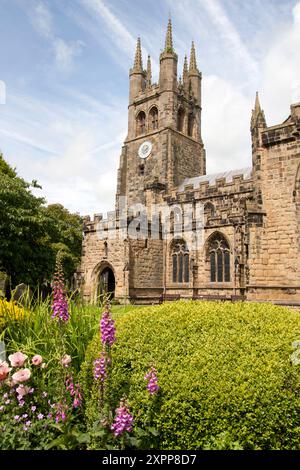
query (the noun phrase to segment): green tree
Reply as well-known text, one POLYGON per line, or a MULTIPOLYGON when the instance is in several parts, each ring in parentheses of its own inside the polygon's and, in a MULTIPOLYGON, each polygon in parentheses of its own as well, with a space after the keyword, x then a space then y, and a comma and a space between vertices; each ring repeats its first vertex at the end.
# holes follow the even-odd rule
POLYGON ((44 281, 49 275, 52 269, 54 253, 49 243, 49 239, 48 232, 51 231, 51 221, 42 210, 44 199, 36 197, 33 195, 30 189, 33 185, 26 182, 21 178, 17 176, 16 172, 5 162, 2 155, 0 155, 0 269, 5 271, 11 278, 12 286, 22 281, 33 286, 44 281))
POLYGON ((60 250, 67 280, 71 278, 79 262, 81 253, 82 227, 82 218, 77 214, 72 214, 60 204, 56 204, 46 207, 44 198, 34 196, 31 191, 31 187, 39 187, 35 180, 30 184, 18 177, 16 171, 8 165, 0 153, 0 269, 6 272, 10 277, 13 286, 21 282, 27 283, 33 287, 51 279, 54 270, 56 255, 60 250))
POLYGON ((66 278, 70 279, 75 271, 80 261, 81 256, 82 236, 82 227, 83 221, 80 215, 71 213, 60 204, 52 204, 44 208, 44 212, 51 221, 52 230, 49 234, 51 243, 51 248, 56 253, 60 252, 66 278))

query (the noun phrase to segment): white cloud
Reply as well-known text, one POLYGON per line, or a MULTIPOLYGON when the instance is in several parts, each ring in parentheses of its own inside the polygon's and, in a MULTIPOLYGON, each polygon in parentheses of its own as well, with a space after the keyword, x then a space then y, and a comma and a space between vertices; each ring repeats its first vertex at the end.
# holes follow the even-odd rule
POLYGON ((59 69, 67 72, 71 70, 73 65, 74 58, 80 55, 82 50, 83 45, 83 41, 77 41, 70 43, 68 43, 60 38, 54 39, 53 45, 54 47, 56 64, 59 69))
POLYGON ((218 76, 209 76, 204 78, 203 83, 203 121, 202 119, 203 138, 207 153, 207 173, 212 173, 220 171, 241 168, 251 165, 250 117, 251 103, 239 90, 218 76))
POLYGON ((72 70, 74 58, 80 55, 84 45, 82 41, 66 41, 57 35, 55 31, 52 14, 46 3, 43 3, 39 0, 34 3, 33 9, 29 9, 28 13, 33 26, 39 34, 50 42, 53 55, 54 55, 55 63, 56 67, 62 72, 68 73, 72 70))
POLYGON ((262 94, 262 103, 265 108, 268 125, 276 124, 287 118, 290 104, 300 101, 300 6, 300 2, 298 2, 293 9, 293 20, 292 24, 286 26, 284 30, 279 31, 274 43, 266 55, 262 65, 263 71, 262 94))
POLYGON ((51 38, 53 35, 53 31, 52 16, 46 4, 41 2, 37 2, 34 6, 31 16, 32 23, 35 28, 40 34, 46 38, 51 38))
POLYGON ((131 56, 135 46, 136 40, 130 33, 122 23, 111 11, 105 4, 102 0, 80 0, 83 6, 91 11, 102 19, 106 24, 109 29, 113 35, 113 40, 114 46, 117 45, 121 49, 126 52, 127 55, 131 56))
MULTIPOLYGON (((1 148, 9 162, 16 167, 20 175, 29 181, 36 178, 43 187, 42 193, 49 203, 60 202, 74 212, 88 213, 105 212, 113 209, 116 187, 117 169, 121 146, 125 136, 127 120, 126 103, 121 101, 117 104, 105 105, 92 96, 85 94, 77 94, 75 90, 69 89, 70 102, 61 103, 42 101, 23 96, 11 95, 9 104, 3 108, 0 119, 1 148)), ((36 191, 40 197, 42 191, 36 191)))
POLYGON ((237 61, 243 64, 247 69, 247 71, 251 80, 255 80, 258 76, 258 69, 257 64, 251 56, 240 36, 224 9, 218 0, 198 0, 204 7, 210 15, 212 21, 219 31, 220 35, 227 46, 228 51, 235 57, 237 61))
MULTIPOLYGON (((128 72, 128 62, 132 63, 134 56, 137 38, 133 36, 121 21, 102 0, 79 0, 85 9, 94 19, 96 14, 96 18, 102 27, 103 23, 106 25, 106 32, 110 39, 110 45, 108 51, 119 65, 122 65, 128 72), (119 51, 126 55, 126 62, 122 56, 120 56, 119 51)), ((74 19, 98 41, 99 41, 99 32, 90 21, 86 21, 81 16, 71 13, 74 19)), ((158 75, 158 64, 156 60, 152 58, 152 68, 154 77, 158 75)), ((143 37, 142 40, 142 50, 144 61, 148 55, 149 51, 143 47, 143 37)))

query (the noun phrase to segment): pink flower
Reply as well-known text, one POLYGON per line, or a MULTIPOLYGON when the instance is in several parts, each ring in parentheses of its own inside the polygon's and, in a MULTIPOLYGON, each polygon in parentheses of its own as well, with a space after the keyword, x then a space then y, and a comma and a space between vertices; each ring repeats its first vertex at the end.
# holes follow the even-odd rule
POLYGON ((61 360, 61 363, 64 367, 68 367, 71 362, 71 357, 68 355, 64 355, 61 360))
POLYGON ((16 390, 16 391, 20 397, 22 397, 28 394, 30 390, 30 388, 24 385, 19 385, 16 390))
POLYGON ((116 409, 116 414, 115 419, 111 427, 111 429, 114 433, 115 436, 118 437, 122 435, 125 431, 130 432, 132 431, 133 421, 133 416, 131 415, 125 400, 121 400, 119 408, 116 409))
POLYGON ((14 367, 23 367, 24 364, 28 356, 24 354, 21 352, 17 352, 9 356, 9 360, 13 368, 14 367))
POLYGON ((115 322, 112 318, 109 309, 108 305, 102 315, 102 317, 100 323, 101 340, 103 344, 103 345, 112 346, 113 344, 116 340, 115 335, 116 331, 115 326, 115 322))
POLYGON ((26 368, 24 369, 22 369, 17 372, 13 374, 12 378, 15 383, 20 383, 25 382, 30 379, 31 374, 30 370, 26 368))
POLYGON ((35 355, 32 359, 32 364, 36 366, 37 366, 41 365, 43 360, 42 356, 38 355, 35 355))
POLYGON ((2 381, 6 379, 11 369, 9 367, 7 362, 3 361, 4 362, 0 362, 0 381, 2 381))
POLYGON ((153 395, 157 393, 159 389, 158 382, 157 374, 157 370, 152 366, 149 372, 145 375, 144 380, 146 380, 148 381, 147 388, 149 392, 150 395, 153 395))

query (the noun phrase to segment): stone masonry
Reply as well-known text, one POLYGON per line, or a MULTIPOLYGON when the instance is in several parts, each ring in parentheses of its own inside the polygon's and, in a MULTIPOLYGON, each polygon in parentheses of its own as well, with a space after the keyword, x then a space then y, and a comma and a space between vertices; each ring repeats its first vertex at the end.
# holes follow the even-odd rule
POLYGON ((250 300, 264 300, 300 302, 300 103, 291 105, 291 113, 285 122, 268 128, 257 94, 251 121, 252 151, 252 167, 214 175, 206 175, 206 156, 201 134, 201 73, 197 67, 195 47, 192 42, 190 62, 185 58, 182 77, 177 78, 177 56, 173 47, 171 20, 169 21, 164 51, 160 55, 159 84, 152 84, 151 61, 148 56, 147 69, 143 68, 140 38, 138 40, 134 64, 130 72, 130 87, 128 117, 128 133, 122 149, 118 174, 115 210, 104 220, 102 215, 95 215, 93 220, 85 217, 82 262, 78 273, 84 297, 93 301, 108 288, 119 301, 157 302, 164 298, 229 298, 241 296, 250 300), (149 217, 154 204, 169 208, 170 222, 166 229, 160 212, 155 220, 149 217), (185 229, 182 215, 192 213, 190 226, 185 229), (201 243, 194 243, 198 231, 201 227, 201 243), (198 206, 202 208, 200 224, 196 216, 198 206), (135 237, 131 237, 128 228, 135 226, 135 237), (124 215, 123 200, 130 208, 124 215))

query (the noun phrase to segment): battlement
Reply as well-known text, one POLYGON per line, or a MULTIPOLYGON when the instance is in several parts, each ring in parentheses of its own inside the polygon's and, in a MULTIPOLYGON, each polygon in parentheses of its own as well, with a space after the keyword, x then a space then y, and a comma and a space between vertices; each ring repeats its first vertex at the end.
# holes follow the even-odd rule
POLYGON ((108 230, 114 226, 116 226, 116 224, 118 220, 118 212, 116 211, 111 211, 107 212, 106 217, 101 213, 97 214, 94 214, 93 219, 92 217, 88 215, 83 217, 83 231, 86 232, 92 231, 96 230, 98 224, 101 224, 101 229, 106 230, 108 230))
POLYGON ((298 140, 300 136, 300 102, 295 104, 291 105, 291 114, 286 121, 278 125, 272 126, 268 128, 262 132, 262 143, 264 147, 268 147, 274 145, 286 142, 290 142, 298 140))
POLYGON ((187 179, 176 189, 171 194, 172 198, 182 202, 192 198, 197 199, 201 199, 206 197, 219 196, 230 193, 245 192, 252 190, 252 168, 246 168, 239 170, 235 170, 223 173, 201 176, 187 179))

